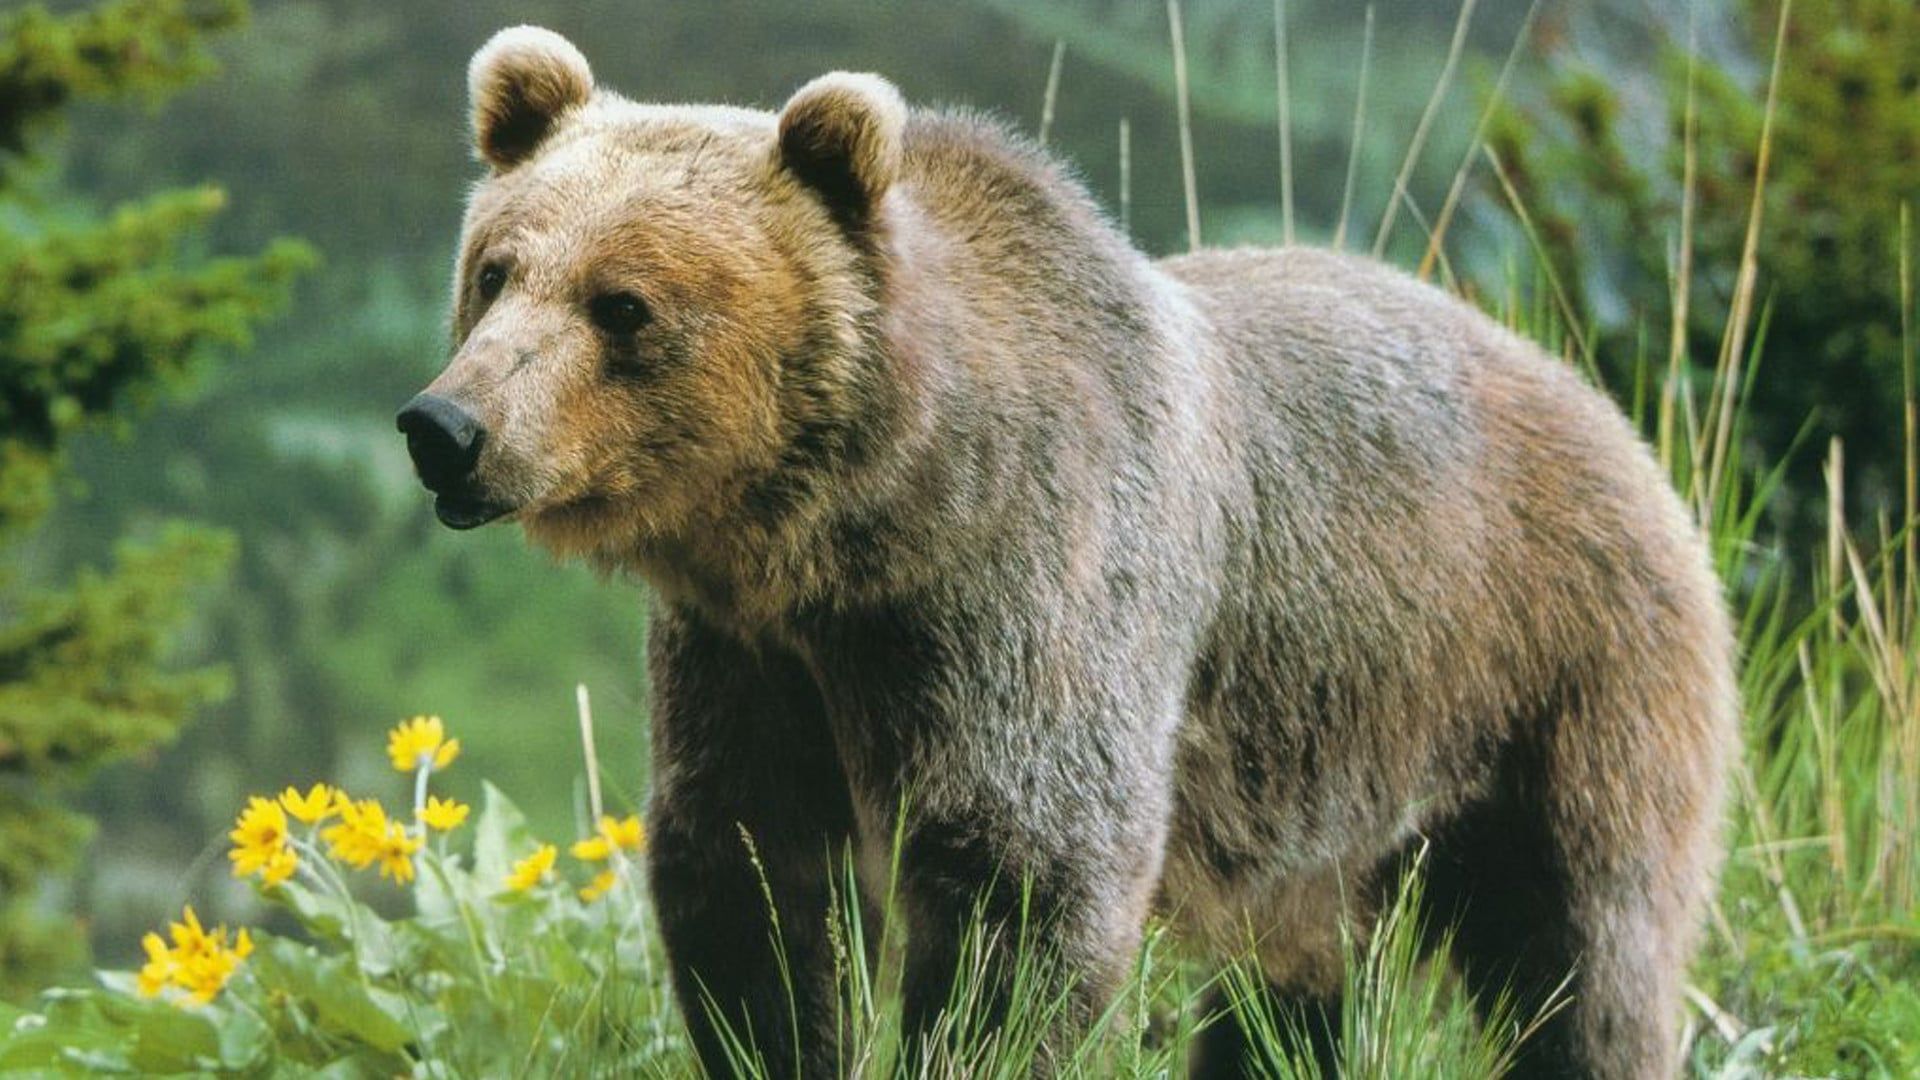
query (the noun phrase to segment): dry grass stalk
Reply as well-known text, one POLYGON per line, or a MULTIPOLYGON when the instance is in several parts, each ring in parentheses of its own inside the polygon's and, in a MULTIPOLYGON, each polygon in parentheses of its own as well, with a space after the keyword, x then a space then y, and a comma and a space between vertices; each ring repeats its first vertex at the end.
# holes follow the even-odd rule
POLYGON ((1376 234, 1371 254, 1376 258, 1383 257, 1395 223, 1397 211, 1406 193, 1411 174, 1421 156, 1427 138, 1451 83, 1461 57, 1477 0, 1463 0, 1458 13, 1447 57, 1415 130, 1395 181, 1393 191, 1376 234))
POLYGON ((1276 79, 1283 229, 1283 242, 1291 246, 1295 241, 1295 223, 1291 128, 1291 101, 1288 65, 1286 0, 1274 0, 1275 51, 1276 55, 1276 79))
MULTIPOLYGON (((1698 51, 1695 11, 1689 6, 1687 90, 1683 118, 1683 167, 1678 256, 1672 291, 1668 376, 1662 392, 1658 443, 1663 463, 1671 473, 1674 466, 1673 453, 1677 442, 1674 426, 1678 411, 1673 398, 1685 388, 1684 369, 1688 353, 1687 340, 1694 255, 1693 236, 1698 164, 1697 131, 1698 108, 1697 97, 1698 51)), ((1698 460, 1699 433, 1689 429, 1688 444, 1694 449, 1693 460, 1698 460)))
POLYGON ((1482 144, 1482 150, 1494 170, 1504 195, 1520 221, 1546 277, 1572 348, 1589 372, 1596 372, 1596 362, 1580 327, 1580 322, 1540 237, 1531 215, 1527 210, 1511 177, 1498 155, 1491 147, 1482 144))
POLYGON ((1173 47, 1182 171, 1189 250, 1198 251, 1202 242, 1201 237, 1191 119, 1187 59, 1179 0, 1167 0, 1167 10, 1173 47))
POLYGON ((1530 40, 1532 27, 1540 5, 1540 0, 1536 0, 1530 5, 1514 38, 1492 92, 1482 109, 1472 137, 1451 182, 1445 199, 1430 231, 1429 244, 1416 272, 1421 281, 1428 280, 1437 262, 1442 261, 1445 238, 1455 213, 1465 193, 1467 183, 1493 117, 1504 99, 1505 91, 1524 45, 1530 40))
POLYGON ((1747 225, 1729 320, 1716 369, 1720 392, 1710 406, 1709 416, 1714 434, 1711 456, 1706 464, 1707 490, 1702 519, 1709 524, 1726 470, 1722 466, 1727 461, 1742 374, 1748 329, 1752 316, 1757 284, 1759 240, 1764 213, 1764 199, 1773 145, 1773 131, 1792 0, 1783 0, 1779 14, 1747 225))
POLYGON ((1065 43, 1063 39, 1057 39, 1054 45, 1043 98, 1043 105, 1038 134, 1038 140, 1043 146, 1048 143, 1055 116, 1061 75, 1065 51, 1065 43))
POLYGON ((1355 188, 1364 124, 1375 18, 1374 6, 1369 4, 1366 11, 1349 153, 1341 207, 1332 246, 1337 250, 1343 249, 1355 188))
POLYGON ((576 703, 585 763, 591 821, 598 823, 604 812, 596 743, 588 688, 583 682, 576 685, 576 703))
POLYGON ((1825 831, 1829 864, 1839 881, 1849 881, 1850 859, 1845 810, 1839 770, 1838 742, 1834 728, 1834 718, 1821 704, 1817 690, 1818 684, 1807 640, 1797 642, 1796 657, 1802 683, 1802 691, 1814 737, 1816 762, 1820 777, 1820 795, 1821 817, 1825 831))

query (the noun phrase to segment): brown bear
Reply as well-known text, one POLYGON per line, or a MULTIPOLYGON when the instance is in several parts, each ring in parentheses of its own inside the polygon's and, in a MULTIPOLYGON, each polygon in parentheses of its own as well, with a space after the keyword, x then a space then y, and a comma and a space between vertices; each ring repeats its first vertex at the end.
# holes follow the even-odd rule
MULTIPOLYGON (((1433 925, 1456 928, 1455 960, 1478 996, 1509 990, 1528 1009, 1565 984, 1565 1004, 1525 1048, 1526 1074, 1654 1078, 1676 1070, 1682 979, 1721 851, 1722 775, 1737 725, 1731 635, 1701 536, 1625 417, 1570 369, 1462 302, 1373 261, 1310 249, 1214 251, 1155 261, 1139 254, 1064 169, 1033 144, 975 116, 913 110, 878 76, 830 73, 801 88, 779 112, 638 104, 597 88, 582 54, 552 32, 516 27, 490 40, 470 66, 473 134, 489 173, 471 193, 457 260, 453 360, 397 420, 442 522, 458 529, 511 519, 538 545, 651 585, 651 882, 683 1012, 706 1067, 727 1070, 719 1023, 759 1050, 773 1075, 831 1075, 842 1051, 827 914, 842 857, 876 890, 897 857, 907 1031, 939 1031, 967 917, 1041 919, 1072 1003, 1055 1036, 1061 1046, 1106 1005, 1156 912, 1204 954, 1258 952, 1275 998, 1331 1054, 1340 985, 1339 925, 1365 925, 1371 901, 1415 846, 1427 845, 1433 925), (784 960, 775 957, 763 884, 779 914, 784 960)), ((1241 1033, 1225 1018, 1210 1027, 1196 1067, 1223 1075, 1245 1066, 1241 1033)))

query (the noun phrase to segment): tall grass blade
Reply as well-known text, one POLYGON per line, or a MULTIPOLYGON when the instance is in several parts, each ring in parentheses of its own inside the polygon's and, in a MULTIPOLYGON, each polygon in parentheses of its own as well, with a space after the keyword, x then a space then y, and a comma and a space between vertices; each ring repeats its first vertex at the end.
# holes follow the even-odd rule
POLYGON ((1055 116, 1061 75, 1065 52, 1065 39, 1056 39, 1051 58, 1043 99, 1043 103, 1037 141, 1043 146, 1048 143, 1055 116))
POLYGON ((1182 18, 1179 0, 1168 0, 1166 5, 1174 57, 1181 162, 1189 251, 1198 251, 1202 243, 1192 132, 1187 61, 1182 18))
POLYGON ((1353 201, 1364 126, 1376 11, 1370 2, 1366 10, 1349 153, 1340 212, 1333 243, 1335 250, 1343 249, 1353 201))
MULTIPOLYGON (((1698 164, 1698 53, 1696 4, 1688 3, 1688 68, 1682 132, 1683 170, 1677 263, 1672 288, 1667 381, 1662 389, 1658 439, 1662 460, 1670 475, 1673 469, 1676 443, 1674 426, 1679 418, 1674 395, 1688 391, 1685 370, 1689 350, 1687 342, 1693 274, 1694 242, 1693 236, 1698 164)), ((1698 447, 1698 433, 1689 432, 1689 446, 1698 447)))
POLYGON ((1376 258, 1383 256, 1392 233, 1398 209, 1442 103, 1449 89, 1463 51, 1477 0, 1463 0, 1457 16, 1452 38, 1444 65, 1416 127, 1400 169, 1373 244, 1372 255, 1376 258))
POLYGON ((1746 230, 1731 311, 1719 362, 1721 395, 1710 408, 1714 436, 1707 474, 1707 508, 1711 510, 1725 473, 1718 465, 1725 459, 1732 434, 1741 363, 1745 356, 1745 341, 1757 286, 1758 250, 1773 143, 1773 135, 1792 0, 1783 0, 1779 13, 1746 230))
POLYGON ((1295 243, 1295 220, 1292 147, 1291 95, 1288 60, 1286 0, 1274 0, 1274 15, 1277 101, 1283 231, 1283 242, 1288 245, 1295 243))
POLYGON ((1532 29, 1540 7, 1540 0, 1534 0, 1527 9, 1506 56, 1492 92, 1483 106, 1473 133, 1430 232, 1429 243, 1415 274, 1422 280, 1429 279, 1437 261, 1444 261, 1445 238, 1455 213, 1465 193, 1466 185, 1493 117, 1505 99, 1505 92, 1523 47, 1531 38, 1532 29))
MULTIPOLYGON (((1565 331, 1583 364, 1590 374, 1597 372, 1596 361, 1580 328, 1580 321, 1555 269, 1546 247, 1509 173, 1492 147, 1482 144, 1482 152, 1492 166, 1504 194, 1520 223, 1533 248, 1540 270, 1550 289, 1565 331)), ((1544 320, 1535 320, 1536 329, 1544 320)))
POLYGON ((1899 265, 1904 436, 1904 542, 1902 610, 1907 616, 1902 628, 1907 635, 1920 637, 1920 627, 1915 626, 1915 619, 1920 616, 1920 595, 1917 591, 1916 574, 1920 569, 1916 548, 1916 523, 1920 523, 1920 402, 1916 398, 1916 345, 1913 325, 1914 298, 1912 267, 1911 205, 1903 201, 1900 213, 1900 240, 1899 265))
POLYGON ((584 757, 589 801, 590 822, 595 823, 599 822, 604 812, 600 774, 589 691, 585 683, 577 683, 576 688, 576 706, 584 757))

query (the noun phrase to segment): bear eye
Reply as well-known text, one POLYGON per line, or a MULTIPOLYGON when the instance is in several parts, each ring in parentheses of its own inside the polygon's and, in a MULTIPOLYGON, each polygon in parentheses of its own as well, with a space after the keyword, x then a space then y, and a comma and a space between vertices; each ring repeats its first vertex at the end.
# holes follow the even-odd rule
POLYGON ((616 336, 625 336, 636 332, 650 320, 650 313, 644 301, 639 297, 629 292, 610 292, 595 297, 589 302, 588 313, 593 323, 604 332, 616 336))
POLYGON ((476 281, 481 298, 489 301, 497 296, 504 286, 508 275, 505 267, 498 263, 489 263, 481 268, 476 281))

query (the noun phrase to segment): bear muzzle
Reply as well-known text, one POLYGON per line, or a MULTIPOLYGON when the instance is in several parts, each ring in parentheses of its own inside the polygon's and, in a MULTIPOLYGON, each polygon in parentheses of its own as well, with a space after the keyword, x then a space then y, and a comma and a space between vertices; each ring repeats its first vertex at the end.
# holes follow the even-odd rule
POLYGON ((396 427, 406 437, 409 455, 424 486, 436 496, 435 510, 440 522, 453 529, 468 529, 484 524, 512 509, 477 492, 472 481, 487 433, 472 414, 450 399, 431 393, 421 393, 406 404, 396 417, 396 427))

